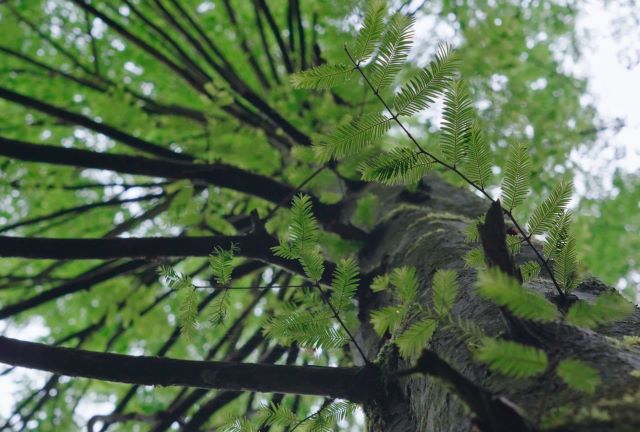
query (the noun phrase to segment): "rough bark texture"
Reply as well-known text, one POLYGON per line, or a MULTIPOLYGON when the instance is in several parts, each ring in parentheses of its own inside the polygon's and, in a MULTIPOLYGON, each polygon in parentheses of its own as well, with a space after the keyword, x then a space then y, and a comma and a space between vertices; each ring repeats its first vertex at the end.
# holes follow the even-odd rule
MULTIPOLYGON (((640 369, 640 348, 623 346, 616 340, 625 335, 637 335, 640 315, 637 309, 633 316, 622 322, 594 331, 557 324, 546 326, 539 333, 550 364, 548 372, 536 379, 516 380, 496 375, 474 359, 462 340, 453 331, 438 329, 431 342, 431 349, 467 378, 499 396, 505 397, 523 409, 529 419, 537 424, 542 417, 561 407, 570 408, 565 417, 569 422, 556 430, 595 431, 607 430, 626 431, 640 430, 640 379, 632 377, 631 372, 640 369), (567 357, 579 358, 597 368, 603 380, 595 395, 580 394, 567 388, 554 372, 554 364, 567 357)), ((415 266, 420 280, 419 301, 427 306, 431 300, 430 290, 432 277, 436 270, 444 268, 455 269, 459 273, 460 293, 451 313, 473 321, 489 335, 497 335, 508 331, 497 306, 478 297, 474 292, 475 271, 464 267, 463 255, 472 247, 464 242, 463 230, 467 224, 487 210, 488 203, 467 191, 454 187, 435 177, 425 178, 418 192, 408 193, 398 189, 369 186, 367 191, 376 193, 380 199, 379 221, 361 255, 362 273, 380 274, 404 265, 415 266)), ((380 404, 367 407, 369 430, 391 432, 421 431, 456 432, 473 430, 472 415, 442 382, 428 377, 414 375, 390 384, 388 397, 380 404)), ((357 336, 370 359, 376 359, 384 370, 393 371, 413 366, 399 358, 392 344, 378 337, 369 323, 369 312, 391 302, 385 294, 362 293, 360 300, 360 317, 362 324, 357 336)), ((592 297, 607 287, 592 280, 582 284, 575 293, 580 298, 592 297)), ((534 288, 547 295, 553 294, 551 282, 543 279, 534 283, 534 288)), ((533 259, 533 253, 524 248, 517 261, 533 259)))

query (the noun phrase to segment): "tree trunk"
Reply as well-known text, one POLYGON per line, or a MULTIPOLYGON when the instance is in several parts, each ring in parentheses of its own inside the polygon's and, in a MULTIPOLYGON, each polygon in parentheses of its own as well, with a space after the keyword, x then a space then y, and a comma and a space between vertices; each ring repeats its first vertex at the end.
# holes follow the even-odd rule
MULTIPOLYGON (((640 315, 637 309, 629 319, 594 331, 556 324, 542 332, 542 344, 549 358, 549 369, 542 376, 532 379, 506 378, 492 372, 475 360, 463 341, 451 330, 437 328, 429 348, 464 376, 499 397, 504 397, 523 410, 527 418, 537 425, 555 411, 562 410, 565 423, 555 430, 578 431, 640 431, 640 379, 631 372, 640 370, 640 348, 619 342, 624 335, 638 335, 640 315), (594 395, 586 395, 569 389, 556 375, 553 365, 567 357, 580 358, 599 370, 602 381, 594 395)), ((417 191, 410 193, 399 188, 388 188, 372 185, 360 193, 374 192, 380 203, 378 222, 360 256, 362 273, 382 274, 401 266, 415 266, 420 283, 418 302, 429 306, 431 281, 434 271, 445 268, 457 270, 459 276, 460 292, 451 314, 473 321, 492 337, 508 331, 498 307, 476 295, 474 291, 475 271, 464 267, 463 255, 472 247, 464 242, 463 228, 488 209, 487 202, 464 190, 455 187, 434 176, 425 178, 417 191)), ((366 408, 370 431, 400 432, 413 431, 459 432, 473 430, 473 414, 466 409, 449 385, 437 379, 420 375, 414 375, 389 383, 387 398, 366 408)), ((413 366, 398 356, 397 351, 387 338, 379 339, 369 322, 370 311, 392 303, 385 293, 373 294, 368 290, 360 296, 360 328, 356 337, 370 359, 375 359, 388 373, 413 366)), ((581 284, 574 294, 580 298, 587 299, 608 288, 593 279, 581 284)), ((550 297, 553 291, 551 282, 543 278, 533 283, 535 289, 550 297)), ((517 261, 533 259, 533 253, 524 247, 517 261)))

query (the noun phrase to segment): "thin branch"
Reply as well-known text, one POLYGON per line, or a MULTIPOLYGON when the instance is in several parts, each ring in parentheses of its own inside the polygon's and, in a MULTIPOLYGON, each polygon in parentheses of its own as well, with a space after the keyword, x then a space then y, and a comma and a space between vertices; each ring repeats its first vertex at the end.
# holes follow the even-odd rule
MULTIPOLYGON (((225 8, 225 11, 239 38, 241 47, 251 67, 263 88, 268 89, 270 88, 270 84, 265 74, 260 66, 249 45, 249 43, 243 30, 239 24, 233 8, 230 4, 230 0, 223 0, 223 4, 225 8)), ((209 40, 205 36, 203 31, 199 30, 199 26, 195 26, 196 30, 200 33, 205 40, 209 40)), ((172 0, 174 4, 178 4, 176 0, 172 0)))
POLYGON ((123 204, 152 200, 165 196, 164 192, 157 194, 151 194, 133 198, 128 198, 124 199, 116 197, 107 201, 81 205, 56 211, 49 214, 19 221, 12 224, 6 225, 0 229, 0 234, 22 226, 31 225, 45 221, 51 220, 69 214, 77 214, 86 212, 93 209, 118 205, 123 204))
POLYGON ((276 40, 276 42, 280 50, 284 65, 288 73, 292 73, 294 72, 292 63, 289 57, 288 52, 286 45, 283 40, 278 26, 269 8, 264 0, 254 0, 254 4, 257 10, 263 13, 272 32, 276 40))
POLYGON ((105 135, 128 146, 157 156, 175 160, 188 161, 192 161, 193 158, 183 153, 176 153, 169 149, 128 134, 112 126, 103 123, 99 123, 83 115, 74 113, 31 97, 15 92, 9 89, 0 87, 0 98, 28 107, 58 118, 64 121, 75 124, 105 135))
POLYGON ((142 267, 146 264, 146 260, 133 260, 126 263, 113 266, 107 266, 101 265, 93 268, 71 281, 28 298, 15 303, 6 305, 0 309, 0 319, 5 319, 27 310, 59 298, 84 290, 89 290, 92 286, 120 275, 125 274, 142 267))
POLYGON ((316 284, 316 288, 320 291, 323 302, 329 307, 333 314, 335 318, 346 333, 360 354, 366 365, 370 365, 371 363, 361 347, 360 346, 353 335, 348 328, 344 322, 340 317, 338 312, 332 304, 327 294, 322 288, 320 284, 316 284))

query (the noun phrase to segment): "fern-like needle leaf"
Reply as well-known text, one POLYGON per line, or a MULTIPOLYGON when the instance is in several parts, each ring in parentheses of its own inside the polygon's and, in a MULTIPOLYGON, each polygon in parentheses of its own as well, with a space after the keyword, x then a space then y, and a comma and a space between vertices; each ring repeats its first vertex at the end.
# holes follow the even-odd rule
POLYGON ((502 201, 505 208, 510 211, 524 202, 526 196, 529 191, 530 177, 529 179, 531 163, 527 147, 521 144, 518 144, 511 147, 507 158, 502 185, 502 201))
POLYGON ((466 156, 471 138, 471 128, 473 121, 473 112, 471 103, 464 82, 460 81, 454 81, 447 88, 444 94, 444 99, 443 120, 441 126, 442 131, 440 136, 441 150, 445 161, 454 166, 456 166, 462 162, 466 156))
POLYGON ((398 116, 409 116, 429 107, 435 101, 437 97, 443 93, 454 76, 459 65, 459 61, 457 56, 450 46, 445 45, 440 47, 434 60, 429 65, 423 69, 408 83, 403 87, 393 101, 393 106, 398 116))
POLYGON ((372 113, 363 116, 352 121, 348 124, 340 127, 330 135, 321 137, 315 144, 317 157, 321 160, 325 162, 333 158, 340 158, 358 153, 366 147, 374 143, 388 131, 391 125, 392 119, 380 113, 372 113))
POLYGON ((366 60, 371 56, 380 40, 384 29, 384 19, 387 12, 387 6, 386 1, 380 0, 374 0, 369 2, 362 27, 358 33, 355 42, 352 54, 354 60, 358 63, 366 60))
POLYGON ((351 258, 343 259, 337 264, 332 281, 332 286, 333 290, 330 301, 336 310, 340 311, 347 308, 351 303, 351 301, 355 294, 358 286, 359 278, 359 269, 358 264, 355 259, 351 258))
POLYGON ((542 373, 547 369, 548 361, 546 354, 542 351, 533 347, 509 341, 485 338, 481 346, 477 352, 477 356, 479 360, 485 363, 493 370, 504 375, 516 378, 525 378, 535 376, 542 373))
POLYGON ((419 356, 422 351, 428 344, 437 326, 437 321, 432 318, 426 318, 412 325, 399 336, 396 340, 401 356, 406 359, 414 360, 419 356))
POLYGON ((490 154, 491 154, 489 146, 478 122, 474 122, 471 128, 471 133, 468 145, 466 162, 464 166, 466 176, 473 182, 482 188, 487 186, 492 177, 490 154))
POLYGON ((517 281, 496 268, 491 268, 478 274, 477 284, 477 288, 480 295, 485 298, 491 300, 497 304, 504 307, 516 316, 527 319, 537 321, 552 321, 556 319, 558 315, 557 307, 540 295, 530 290, 519 285, 517 281))
POLYGON ((293 87, 299 89, 326 89, 333 88, 349 80, 352 76, 355 69, 353 66, 344 64, 324 64, 307 70, 290 75, 290 81, 293 87))
POLYGON ((591 328, 612 323, 624 319, 634 311, 634 305, 616 292, 602 293, 593 303, 582 300, 575 302, 570 308, 565 318, 568 323, 580 327, 591 328))
POLYGON ((537 208, 533 212, 528 222, 528 227, 530 234, 541 234, 549 230, 553 227, 557 220, 563 213, 571 198, 573 187, 572 182, 563 180, 554 186, 549 196, 543 200, 537 208))
POLYGON ((378 54, 372 67, 371 82, 376 91, 386 87, 392 83, 404 64, 412 44, 413 34, 412 27, 414 22, 414 18, 399 14, 395 14, 387 24, 387 30, 382 38, 378 54))
POLYGON ((448 315, 458 294, 459 289, 457 279, 457 273, 453 270, 440 269, 435 274, 433 280, 433 304, 436 314, 440 317, 444 317, 448 315))
POLYGON ((557 281, 566 293, 570 292, 579 284, 578 273, 577 254, 574 236, 569 234, 566 242, 556 257, 554 268, 554 274, 557 281))
POLYGON ((571 358, 562 360, 559 364, 556 371, 557 373, 570 388, 584 393, 593 394, 601 381, 600 376, 597 370, 581 360, 571 358))
POLYGON ((403 147, 394 149, 389 152, 377 155, 363 162, 360 168, 362 172, 362 179, 368 181, 375 181, 384 184, 391 185, 416 183, 428 172, 432 169, 433 161, 430 157, 421 153, 403 147))

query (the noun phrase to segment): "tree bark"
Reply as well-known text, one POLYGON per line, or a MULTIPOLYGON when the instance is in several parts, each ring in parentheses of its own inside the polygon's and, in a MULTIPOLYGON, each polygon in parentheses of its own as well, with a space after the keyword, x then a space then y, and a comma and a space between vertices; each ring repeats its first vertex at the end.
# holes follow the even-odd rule
MULTIPOLYGON (((528 420, 537 425, 554 410, 564 409, 566 423, 555 430, 578 431, 640 431, 640 380, 629 374, 640 369, 640 349, 636 346, 624 346, 618 341, 622 336, 639 334, 640 313, 636 310, 633 315, 625 320, 594 331, 572 327, 559 323, 547 326, 541 334, 541 343, 549 358, 549 370, 539 377, 527 380, 507 378, 494 373, 474 359, 463 340, 449 329, 437 328, 429 349, 443 359, 456 371, 497 398, 505 398, 521 409, 528 420), (558 361, 569 357, 581 359, 597 369, 603 380, 594 395, 581 394, 571 390, 557 377, 554 368, 558 361)), ((460 292, 452 311, 453 315, 473 321, 492 337, 509 331, 498 307, 476 295, 474 291, 475 271, 464 267, 463 255, 473 247, 464 242, 463 228, 487 211, 488 203, 469 192, 450 185, 436 177, 427 177, 415 193, 372 185, 362 193, 373 192, 379 197, 379 222, 369 235, 369 240, 362 250, 360 260, 362 273, 381 274, 401 266, 415 266, 420 283, 418 301, 427 307, 431 302, 431 280, 436 270, 445 268, 457 270, 459 276, 460 292)), ((421 375, 413 375, 389 382, 386 398, 366 408, 370 431, 400 432, 409 431, 470 431, 474 429, 473 414, 459 401, 466 395, 456 394, 454 383, 421 375)), ((361 324, 356 337, 369 359, 376 359, 383 371, 390 373, 414 366, 398 357, 397 351, 388 338, 378 338, 368 321, 371 310, 394 303, 385 293, 374 294, 365 289, 360 292, 359 313, 361 324)), ((586 280, 574 293, 579 299, 590 299, 608 287, 594 280, 586 280)), ((554 291, 550 280, 543 278, 532 283, 534 289, 552 298, 554 291)), ((524 248, 516 261, 533 260, 533 252, 524 248)), ((362 360, 355 353, 355 361, 362 360)))

